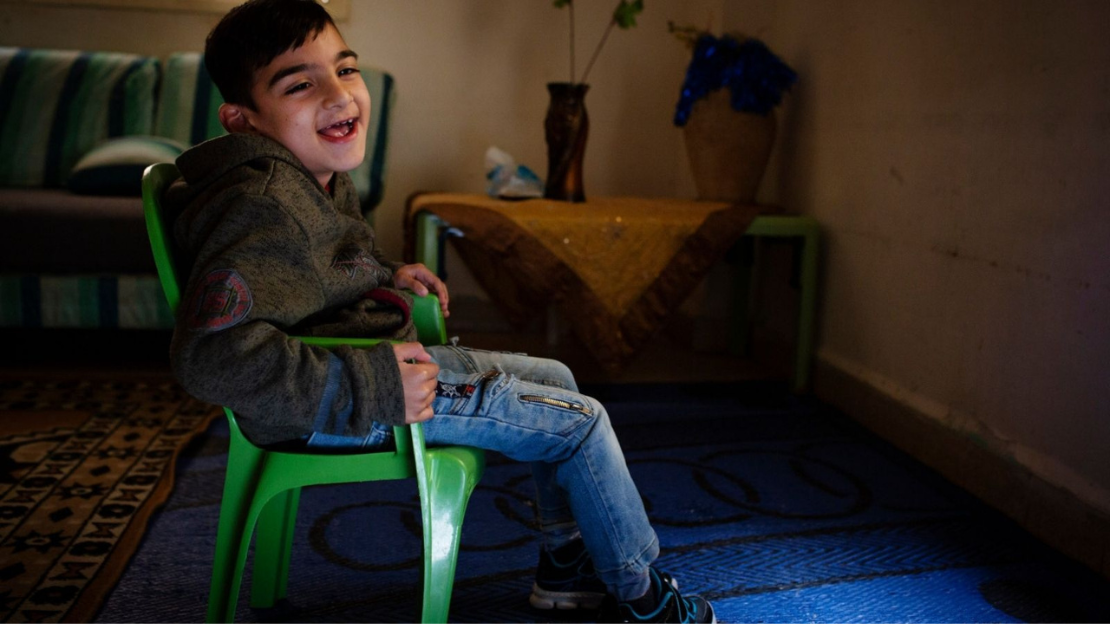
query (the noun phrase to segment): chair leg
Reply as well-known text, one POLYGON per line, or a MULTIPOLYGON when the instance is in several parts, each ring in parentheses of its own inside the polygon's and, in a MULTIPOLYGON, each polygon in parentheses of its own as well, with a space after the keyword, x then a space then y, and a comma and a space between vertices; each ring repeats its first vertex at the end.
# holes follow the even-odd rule
POLYGON ((266 505, 259 516, 255 540, 254 562, 252 576, 251 606, 257 608, 268 608, 286 596, 286 592, 300 488, 295 488, 275 495, 266 505))
POLYGON ((452 449, 429 449, 427 453, 429 490, 424 512, 424 585, 422 611, 422 622, 447 622, 463 521, 468 500, 483 470, 471 461, 472 455, 461 455, 454 453, 452 449))
POLYGON ((221 505, 220 516, 212 574, 206 622, 233 622, 234 605, 229 606, 231 589, 233 585, 237 586, 241 569, 237 569, 236 562, 241 549, 242 523, 237 517, 245 513, 246 504, 237 505, 232 501, 225 499, 221 505))
POLYGON ((206 622, 233 622, 239 590, 247 556, 253 527, 258 513, 252 504, 254 491, 237 491, 229 494, 230 484, 226 484, 221 507, 206 622))
POLYGON ((243 437, 234 435, 237 430, 233 428, 219 518, 208 607, 206 617, 206 622, 233 622, 239 589, 255 521, 259 512, 254 503, 266 453, 250 444, 243 437))

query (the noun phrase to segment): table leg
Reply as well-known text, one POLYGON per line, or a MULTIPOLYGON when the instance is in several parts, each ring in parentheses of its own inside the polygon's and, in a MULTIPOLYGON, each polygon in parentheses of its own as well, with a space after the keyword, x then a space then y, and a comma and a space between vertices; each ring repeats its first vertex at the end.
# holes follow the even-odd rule
POLYGON ((438 239, 440 228, 445 224, 440 218, 428 211, 421 211, 415 215, 416 232, 415 237, 415 262, 422 263, 438 275, 442 275, 442 257, 440 259, 438 239))
POLYGON ((756 242, 750 238, 744 237, 735 244, 733 251, 735 255, 735 275, 731 306, 733 313, 733 327, 731 339, 730 350, 734 355, 745 357, 751 355, 751 324, 753 276, 755 268, 755 248, 756 242))
POLYGON ((795 367, 794 392, 799 392, 808 389, 814 346, 818 277, 819 232, 815 222, 805 228, 801 265, 801 295, 798 334, 798 343, 795 367))
MULTIPOLYGON (((744 236, 785 237, 800 238, 802 242, 800 276, 801 297, 797 333, 792 388, 796 392, 802 392, 808 389, 814 344, 818 277, 819 226, 815 219, 802 216, 761 216, 755 218, 744 236)), ((747 280, 750 285, 750 276, 747 280)))

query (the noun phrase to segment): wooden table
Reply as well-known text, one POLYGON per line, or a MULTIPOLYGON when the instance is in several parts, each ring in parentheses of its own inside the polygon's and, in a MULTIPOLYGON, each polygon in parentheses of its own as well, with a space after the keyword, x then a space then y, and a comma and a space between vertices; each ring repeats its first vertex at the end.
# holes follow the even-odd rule
MULTIPOLYGON (((796 392, 808 388, 815 319, 819 226, 812 218, 768 213, 773 207, 665 198, 596 197, 580 204, 548 200, 502 201, 483 195, 425 193, 411 197, 406 214, 406 259, 421 262, 438 272, 442 270, 442 234, 449 229, 462 237, 453 240, 462 258, 512 323, 521 324, 550 304, 556 305, 598 360, 610 370, 618 370, 698 285, 708 269, 741 237, 789 237, 801 241, 801 297, 793 382, 796 392)), ((747 328, 747 308, 741 305, 735 316, 738 331, 747 328)), ((738 287, 747 289, 751 274, 743 272, 738 287)))

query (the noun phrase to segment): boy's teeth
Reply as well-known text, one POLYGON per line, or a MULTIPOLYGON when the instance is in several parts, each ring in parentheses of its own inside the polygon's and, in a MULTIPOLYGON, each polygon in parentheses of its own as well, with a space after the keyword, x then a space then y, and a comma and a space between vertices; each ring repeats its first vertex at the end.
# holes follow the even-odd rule
POLYGON ((353 128, 353 122, 349 120, 348 121, 344 121, 325 128, 321 132, 333 137, 341 137, 345 136, 351 132, 353 128))

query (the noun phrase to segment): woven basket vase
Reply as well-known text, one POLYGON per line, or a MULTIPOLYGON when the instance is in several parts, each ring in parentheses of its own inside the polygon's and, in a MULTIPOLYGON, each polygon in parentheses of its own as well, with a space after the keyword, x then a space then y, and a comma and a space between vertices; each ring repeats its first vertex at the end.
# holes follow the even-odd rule
POLYGON ((684 130, 685 143, 699 199, 743 203, 753 203, 771 153, 776 133, 776 123, 773 111, 765 116, 732 110, 727 89, 720 89, 695 103, 684 130))

